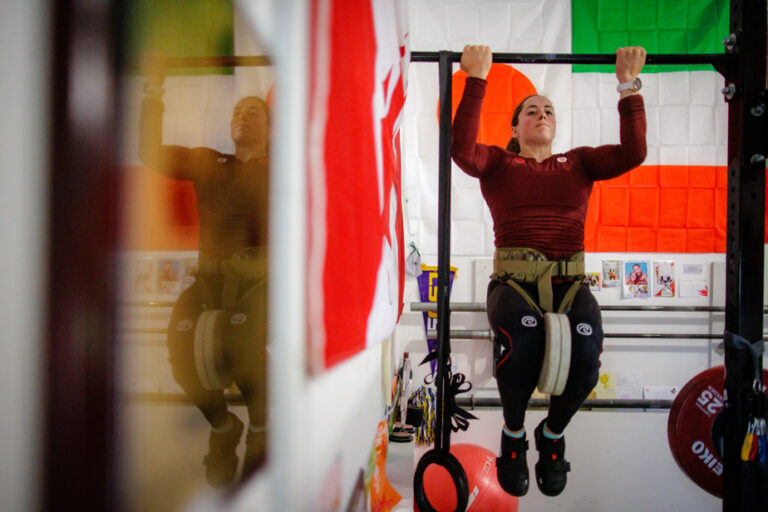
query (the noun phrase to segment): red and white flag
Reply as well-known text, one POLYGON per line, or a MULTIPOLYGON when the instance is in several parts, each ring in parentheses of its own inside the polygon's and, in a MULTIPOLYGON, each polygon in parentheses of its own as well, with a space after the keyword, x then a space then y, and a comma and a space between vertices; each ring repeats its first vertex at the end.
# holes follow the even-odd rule
POLYGON ((399 129, 406 88, 407 66, 410 58, 407 40, 407 6, 404 0, 320 0, 312 2, 311 25, 311 67, 308 136, 308 248, 306 276, 308 327, 308 364, 310 372, 320 372, 379 342, 391 334, 401 313, 404 278, 403 236, 401 202, 401 159, 399 129))

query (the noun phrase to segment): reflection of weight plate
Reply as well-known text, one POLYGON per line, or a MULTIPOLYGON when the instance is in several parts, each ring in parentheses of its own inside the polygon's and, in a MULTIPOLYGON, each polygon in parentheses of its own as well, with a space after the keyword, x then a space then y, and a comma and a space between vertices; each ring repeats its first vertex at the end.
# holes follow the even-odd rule
POLYGON ((232 384, 232 378, 225 364, 224 355, 224 326, 227 319, 226 311, 221 310, 202 311, 195 328, 194 345, 195 364, 198 376, 203 387, 210 391, 226 389, 232 384))
MULTIPOLYGON (((674 400, 668 420, 668 439, 672 454, 679 467, 700 487, 715 496, 722 497, 722 481, 723 463, 713 440, 713 428, 716 420, 724 406, 724 388, 725 370, 722 365, 704 371, 697 375, 683 387, 674 400)), ((768 371, 763 370, 763 381, 768 380, 768 371)))
POLYGON ((542 393, 556 395, 562 394, 569 374, 571 354, 571 342, 570 323, 567 315, 552 313, 545 313, 544 317, 546 342, 544 358, 538 382, 538 388, 542 393))

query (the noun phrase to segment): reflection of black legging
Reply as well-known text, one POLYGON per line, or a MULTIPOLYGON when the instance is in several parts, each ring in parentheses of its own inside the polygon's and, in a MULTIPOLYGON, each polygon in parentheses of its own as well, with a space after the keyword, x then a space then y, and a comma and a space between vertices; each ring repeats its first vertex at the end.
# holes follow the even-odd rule
MULTIPOLYGON (((228 308, 224 325, 224 339, 225 363, 231 368, 233 379, 245 399, 251 424, 255 426, 265 426, 266 419, 266 278, 240 280, 235 304, 228 308), (237 313, 245 314, 245 322, 240 321, 244 318, 237 313)), ((222 391, 209 391, 203 387, 197 374, 194 356, 194 335, 196 323, 204 309, 220 309, 224 279, 224 275, 208 274, 198 274, 196 282, 181 294, 174 307, 168 329, 169 358, 175 379, 211 425, 221 425, 227 419, 227 408, 222 391)))
MULTIPOLYGON (((525 413, 529 399, 537 383, 543 361, 545 346, 544 320, 512 287, 493 279, 488 286, 487 305, 489 323, 501 348, 496 364, 496 378, 502 402, 505 422, 509 430, 523 429, 525 413)), ((564 391, 560 396, 552 396, 546 425, 554 432, 562 432, 578 409, 597 383, 600 353, 602 349, 603 335, 600 311, 597 302, 585 284, 579 290, 567 315, 570 321, 572 345, 570 372, 564 391)), ((556 309, 572 282, 553 284, 554 303, 556 309)), ((538 302, 537 284, 518 283, 538 302)))

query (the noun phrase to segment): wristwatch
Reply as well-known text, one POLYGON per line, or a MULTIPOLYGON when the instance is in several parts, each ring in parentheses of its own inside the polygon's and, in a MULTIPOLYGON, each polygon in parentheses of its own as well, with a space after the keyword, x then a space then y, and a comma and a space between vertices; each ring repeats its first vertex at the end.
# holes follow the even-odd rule
POLYGON ((642 82, 638 76, 631 81, 620 83, 617 87, 617 92, 621 92, 625 90, 639 91, 642 86, 642 82))

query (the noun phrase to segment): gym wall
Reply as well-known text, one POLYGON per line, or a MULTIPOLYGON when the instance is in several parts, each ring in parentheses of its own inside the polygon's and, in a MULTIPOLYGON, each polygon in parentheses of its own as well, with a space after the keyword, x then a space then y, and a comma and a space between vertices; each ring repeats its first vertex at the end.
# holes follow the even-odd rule
MULTIPOLYGON (((642 167, 623 177, 599 184, 592 195, 586 233, 586 272, 601 272, 603 260, 674 260, 678 287, 675 297, 623 299, 619 287, 594 292, 601 305, 724 306, 725 175, 727 107, 722 96, 723 78, 711 69, 649 69, 641 75, 648 120, 648 157, 642 167), (680 283, 693 277, 682 273, 685 265, 694 265, 708 285, 708 296, 680 297, 680 283)), ((580 411, 567 431, 574 469, 564 499, 546 500, 534 492, 523 498, 527 510, 720 510, 720 502, 692 483, 675 464, 666 443, 666 411, 580 411)), ((585 24, 585 13, 599 2, 560 0, 536 2, 462 2, 410 1, 411 51, 461 50, 465 44, 488 44, 496 52, 589 53, 590 49, 578 48, 571 18, 576 17, 593 31, 593 40, 616 45, 644 44, 650 52, 665 52, 660 36, 653 45, 620 35, 633 20, 660 25, 646 30, 680 35, 716 3, 692 2, 673 19, 664 18, 662 1, 643 5, 647 13, 635 12, 632 2, 610 3, 618 17, 606 20, 604 12, 585 24)), ((438 74, 436 64, 412 64, 403 128, 405 245, 414 241, 426 265, 437 265, 438 74)), ((560 153, 574 146, 618 143, 616 76, 609 71, 574 71, 564 65, 515 65, 554 104, 559 126, 553 150, 560 153)), ((712 365, 723 364, 717 341, 626 338, 606 338, 601 361, 604 374, 640 380, 649 393, 680 388, 692 377, 712 365)), ((451 265, 458 269, 452 287, 452 302, 484 302, 493 251, 492 222, 476 181, 452 165, 451 265)), ((722 334, 723 313, 635 312, 604 313, 605 332, 722 334)), ((475 396, 499 396, 492 374, 493 361, 490 341, 453 339, 451 343, 458 368, 472 383, 475 396)), ((396 333, 399 352, 408 351, 416 363, 427 353, 422 312, 410 312, 409 303, 420 301, 417 280, 408 276, 404 299, 406 306, 396 333)), ((500 409, 481 410, 467 432, 455 434, 451 442, 473 442, 497 451, 502 420, 500 409)), ((485 313, 452 313, 451 329, 488 330, 485 313)), ((526 424, 531 431, 545 411, 530 411, 526 424)), ((428 370, 427 364, 414 370, 414 386, 418 386, 428 370)), ((722 47, 678 51, 721 52, 722 47)), ((592 48, 591 53, 608 53, 605 48, 592 48)), ((494 120, 489 118, 485 132, 491 132, 494 120)), ((484 116, 496 113, 484 105, 484 116)))

